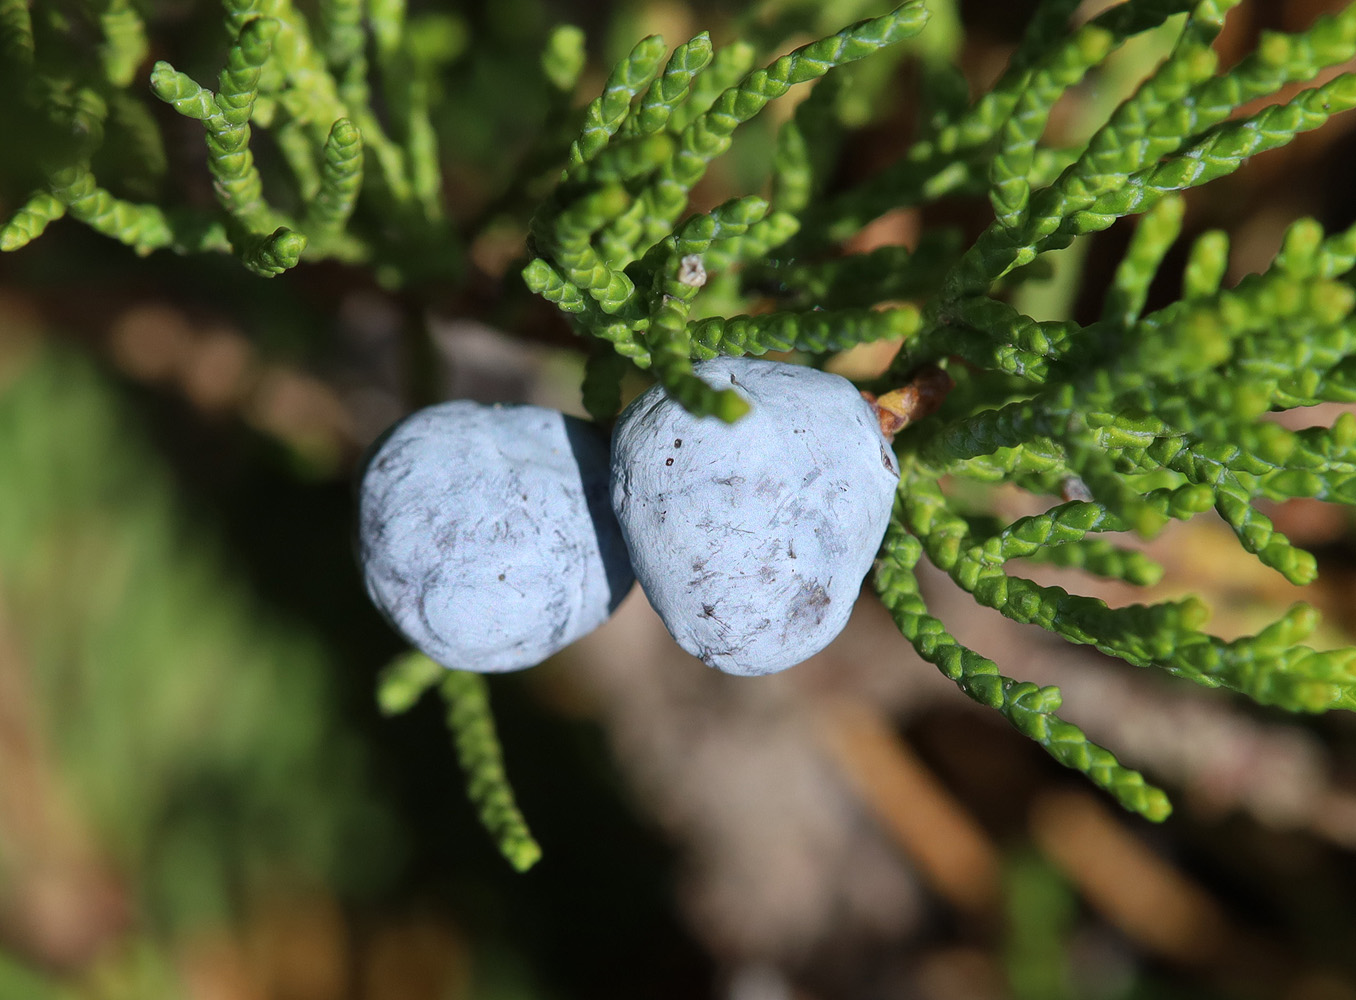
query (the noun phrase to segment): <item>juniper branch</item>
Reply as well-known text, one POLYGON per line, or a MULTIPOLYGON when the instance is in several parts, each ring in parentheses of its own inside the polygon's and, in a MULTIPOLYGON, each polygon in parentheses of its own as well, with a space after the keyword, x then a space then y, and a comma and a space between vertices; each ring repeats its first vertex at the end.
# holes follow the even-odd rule
POLYGON ((913 570, 922 552, 921 544, 895 519, 888 529, 874 580, 877 592, 900 630, 924 659, 933 663, 971 699, 999 711, 1022 733, 1037 742, 1062 764, 1080 772, 1109 793, 1126 808, 1157 822, 1167 817, 1172 809, 1164 792, 1146 784, 1141 774, 1121 765, 1110 752, 1090 742, 1078 728, 1054 715, 1060 706, 1058 689, 1016 682, 1000 673, 994 662, 960 645, 939 620, 927 613, 913 570))
POLYGON ((453 734, 457 755, 466 778, 467 792, 484 826, 494 839, 501 853, 518 872, 525 872, 541 858, 541 849, 533 837, 516 803, 505 773, 500 744, 495 730, 484 676, 472 672, 452 670, 447 672, 441 684, 441 692, 447 705, 447 723, 453 734))

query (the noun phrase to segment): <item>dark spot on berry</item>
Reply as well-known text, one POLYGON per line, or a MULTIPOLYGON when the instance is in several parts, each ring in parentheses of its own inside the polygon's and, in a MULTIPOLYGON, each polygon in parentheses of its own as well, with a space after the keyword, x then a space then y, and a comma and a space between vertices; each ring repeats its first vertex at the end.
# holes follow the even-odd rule
POLYGON ((498 575, 498 580, 502 582, 506 580, 506 575, 502 573, 498 575))
POLYGON ((674 461, 672 457, 666 459, 665 466, 672 466, 674 461))
POLYGON ((675 439, 674 444, 674 448, 680 448, 682 445, 682 439, 675 439))
POLYGON ((818 625, 824 619, 824 609, 831 603, 831 599, 824 587, 815 581, 806 581, 802 583, 800 592, 793 601, 789 610, 791 620, 809 620, 818 625))

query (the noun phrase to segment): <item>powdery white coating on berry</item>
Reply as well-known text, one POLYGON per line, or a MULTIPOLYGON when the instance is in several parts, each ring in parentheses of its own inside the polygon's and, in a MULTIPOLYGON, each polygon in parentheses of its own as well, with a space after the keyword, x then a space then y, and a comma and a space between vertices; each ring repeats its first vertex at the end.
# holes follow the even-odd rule
POLYGON ((534 665, 603 623, 634 582, 624 545, 607 500, 607 440, 592 424, 535 406, 487 406, 459 400, 422 409, 398 424, 378 447, 364 473, 359 495, 359 548, 367 589, 374 603, 412 644, 444 666, 486 672, 510 671, 534 665))
POLYGON ((720 358, 696 364, 696 373, 713 388, 732 387, 751 403, 751 412, 732 425, 713 418, 694 418, 656 386, 636 399, 623 411, 613 435, 612 501, 641 586, 677 642, 709 665, 739 676, 767 674, 795 665, 822 649, 843 629, 888 525, 899 472, 896 458, 882 435, 876 414, 851 383, 836 375, 794 365, 749 358, 720 358))

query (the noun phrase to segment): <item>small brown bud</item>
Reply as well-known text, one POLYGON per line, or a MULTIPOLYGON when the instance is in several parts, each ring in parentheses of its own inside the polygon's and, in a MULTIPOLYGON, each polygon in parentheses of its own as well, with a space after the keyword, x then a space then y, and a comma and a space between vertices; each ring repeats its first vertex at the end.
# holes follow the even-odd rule
POLYGON ((954 385, 954 380, 943 370, 931 364, 917 370, 911 380, 904 386, 878 397, 866 392, 861 393, 877 412, 882 432, 888 440, 892 440, 895 435, 911 423, 937 411, 954 385))

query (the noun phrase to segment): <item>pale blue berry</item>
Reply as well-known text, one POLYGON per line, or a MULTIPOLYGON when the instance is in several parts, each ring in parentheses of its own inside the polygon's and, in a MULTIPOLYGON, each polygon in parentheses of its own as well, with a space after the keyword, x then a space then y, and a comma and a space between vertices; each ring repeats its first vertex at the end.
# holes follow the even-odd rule
POLYGON ((397 425, 377 447, 364 473, 359 494, 359 555, 369 596, 397 630, 425 654, 447 667, 486 672, 514 670, 534 665, 600 625, 628 592, 634 578, 607 497, 608 453, 606 437, 591 424, 536 406, 489 406, 459 400, 419 410, 397 425))
POLYGON ((838 376, 800 366, 747 358, 718 358, 695 365, 698 376, 715 388, 734 387, 751 405, 751 412, 733 424, 692 416, 656 386, 633 401, 621 415, 613 435, 612 500, 639 582, 678 644, 710 665, 736 675, 768 674, 798 664, 828 644, 843 629, 887 527, 899 475, 898 462, 881 432, 876 412, 850 382, 838 376))

